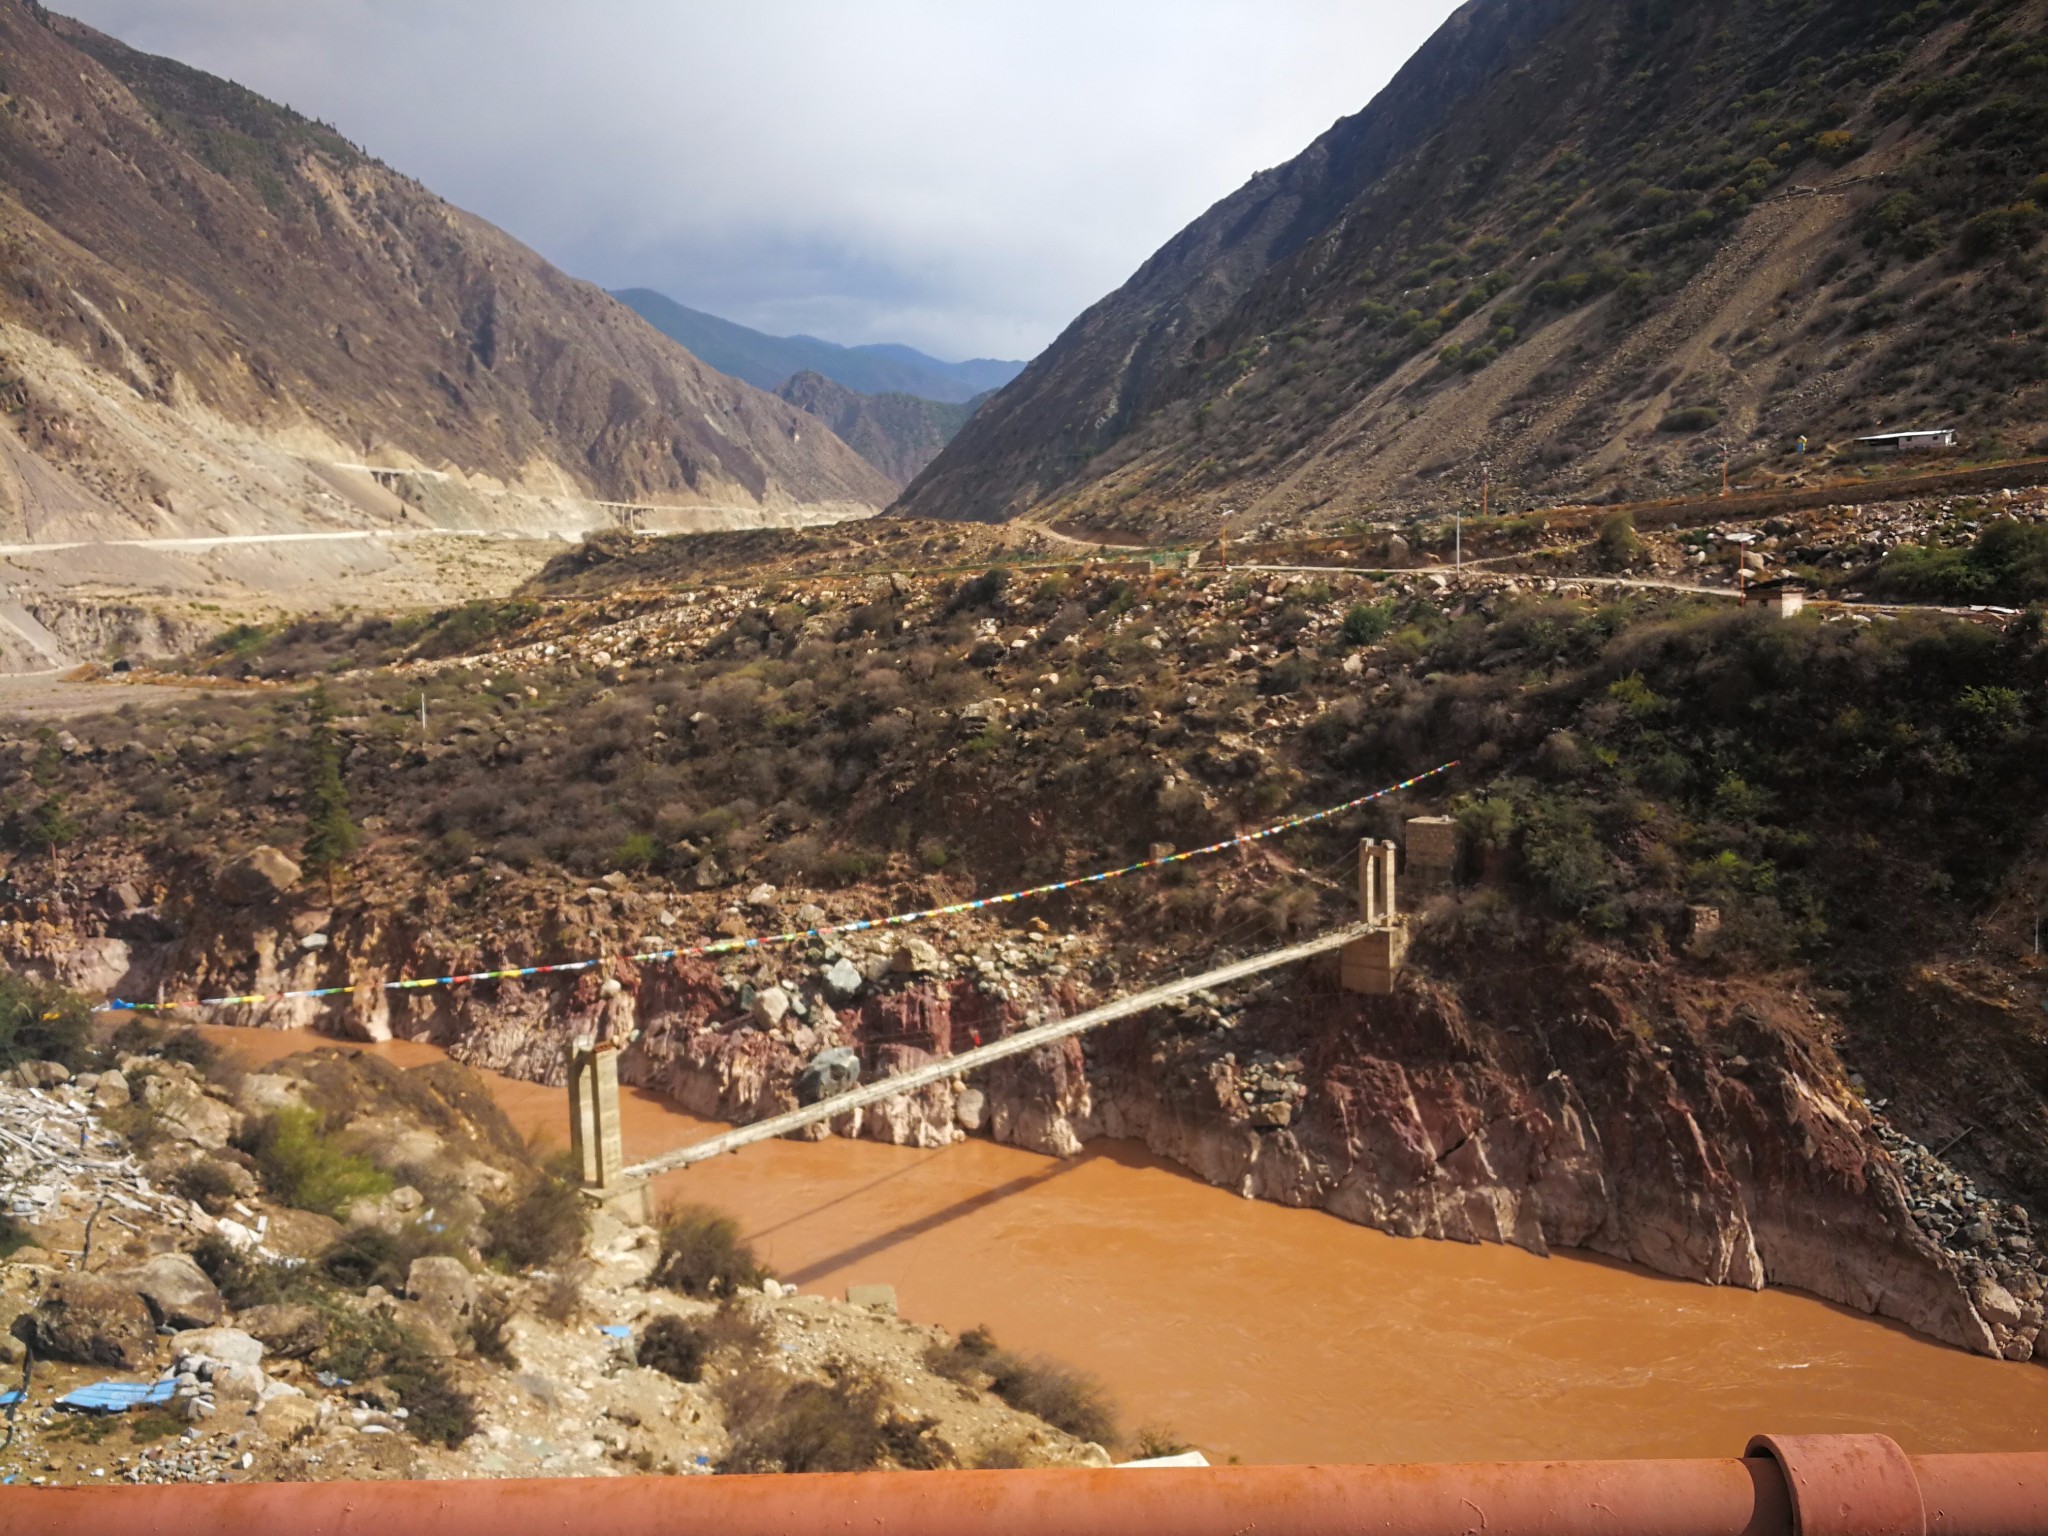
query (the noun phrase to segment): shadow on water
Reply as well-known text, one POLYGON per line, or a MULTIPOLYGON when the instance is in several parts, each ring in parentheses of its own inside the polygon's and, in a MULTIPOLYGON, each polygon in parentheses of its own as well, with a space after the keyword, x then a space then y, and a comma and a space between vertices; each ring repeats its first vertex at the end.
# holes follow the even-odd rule
MULTIPOLYGON (((856 1244, 818 1258, 786 1278, 798 1285, 809 1284, 842 1267, 869 1259, 900 1244, 1011 1199, 1039 1189, 1073 1172, 1093 1158, 1087 1155, 1052 1162, 1045 1170, 1007 1181, 913 1220, 882 1231, 856 1244)), ((923 1166, 934 1158, 927 1158, 784 1222, 770 1231, 799 1222, 923 1166)))

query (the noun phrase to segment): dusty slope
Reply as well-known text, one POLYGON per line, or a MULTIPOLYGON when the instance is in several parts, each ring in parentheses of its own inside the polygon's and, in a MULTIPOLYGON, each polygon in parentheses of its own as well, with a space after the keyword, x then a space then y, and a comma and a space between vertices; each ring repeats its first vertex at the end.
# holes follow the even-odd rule
POLYGON ((1213 525, 1226 508, 1263 519, 1340 518, 1471 497, 1485 461, 1522 501, 1644 494, 1716 478, 1723 455, 1778 460, 1801 433, 1823 443, 1887 425, 1952 424, 1983 454, 2027 449, 2048 421, 2037 248, 2048 115, 2038 78, 2048 64, 2040 3, 1820 3, 1794 16, 1751 0, 1674 7, 1597 0, 1535 5, 1473 0, 1366 110, 1213 208, 1086 315, 973 422, 900 500, 910 516, 994 519, 1034 512, 1135 533, 1213 525))
POLYGON ((0 290, 0 514, 21 541, 425 524, 580 527, 607 517, 594 500, 745 511, 856 510, 885 502, 891 486, 846 446, 786 403, 706 368, 598 289, 569 278, 499 231, 359 153, 338 135, 227 82, 145 55, 18 0, 0 0, 0 248, 6 252, 0 290), (330 467, 338 461, 452 470, 453 481, 376 481, 330 467))

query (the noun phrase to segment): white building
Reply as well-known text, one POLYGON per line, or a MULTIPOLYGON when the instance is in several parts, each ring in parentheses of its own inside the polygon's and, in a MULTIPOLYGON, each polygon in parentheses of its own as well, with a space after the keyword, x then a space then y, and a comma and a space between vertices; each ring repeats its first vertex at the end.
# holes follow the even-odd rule
POLYGON ((1952 429, 1921 429, 1866 436, 1856 440, 1857 446, 1873 451, 1888 452, 1926 452, 1953 449, 1956 445, 1956 432, 1952 429))

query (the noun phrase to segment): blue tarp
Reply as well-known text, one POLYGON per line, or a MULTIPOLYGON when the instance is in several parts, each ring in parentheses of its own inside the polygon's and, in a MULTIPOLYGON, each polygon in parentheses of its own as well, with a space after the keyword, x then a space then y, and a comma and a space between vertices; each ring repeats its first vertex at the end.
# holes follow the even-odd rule
POLYGON ((151 1383, 107 1381, 83 1386, 57 1400, 55 1406, 61 1409, 84 1412, 119 1413, 140 1405, 167 1403, 173 1400, 176 1387, 175 1379, 151 1383))
POLYGON ((10 1390, 0 1394, 0 1407, 7 1407, 22 1402, 24 1394, 19 1390, 10 1390))
POLYGON ((598 1331, 605 1336, 618 1339, 626 1339, 632 1337, 632 1328, 628 1325, 600 1325, 598 1331))

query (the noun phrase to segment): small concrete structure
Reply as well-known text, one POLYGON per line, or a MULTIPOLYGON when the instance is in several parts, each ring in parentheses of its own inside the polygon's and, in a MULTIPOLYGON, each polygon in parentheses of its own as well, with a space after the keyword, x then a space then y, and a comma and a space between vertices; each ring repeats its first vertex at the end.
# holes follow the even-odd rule
POLYGON ((618 1047, 581 1038, 571 1044, 568 1061, 571 1149, 582 1185, 593 1190, 609 1190, 618 1184, 624 1166, 618 1080, 618 1047))
POLYGON ((1398 909, 1396 878, 1397 846, 1391 842, 1382 844, 1367 840, 1360 844, 1359 891, 1361 921, 1375 929, 1346 945, 1340 955, 1340 981, 1343 989, 1377 996, 1392 996, 1396 977, 1404 961, 1409 941, 1408 928, 1398 909))
POLYGON ((1807 585, 1796 578, 1780 578, 1770 581, 1750 584, 1744 591, 1743 600, 1745 604, 1753 602, 1779 617, 1788 619, 1797 616, 1805 606, 1809 593, 1807 585))
POLYGON ((1410 817, 1405 828, 1406 881, 1412 897, 1423 898, 1448 890, 1456 883, 1460 856, 1459 828, 1455 819, 1447 816, 1410 817))

